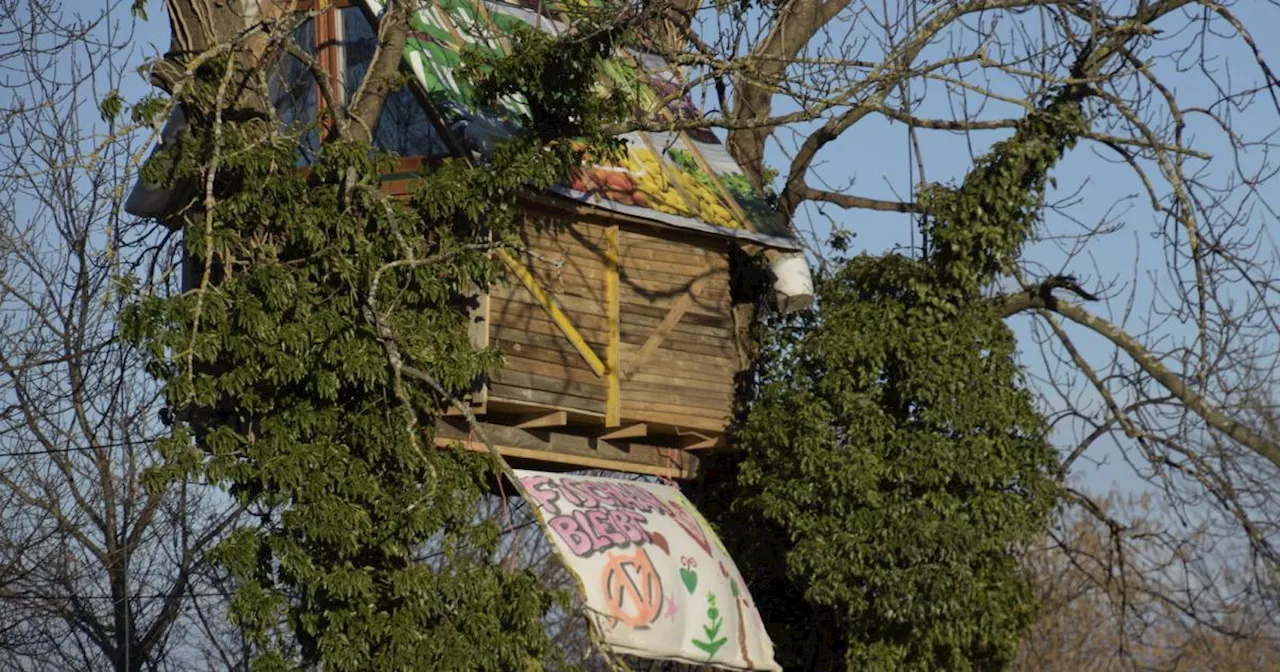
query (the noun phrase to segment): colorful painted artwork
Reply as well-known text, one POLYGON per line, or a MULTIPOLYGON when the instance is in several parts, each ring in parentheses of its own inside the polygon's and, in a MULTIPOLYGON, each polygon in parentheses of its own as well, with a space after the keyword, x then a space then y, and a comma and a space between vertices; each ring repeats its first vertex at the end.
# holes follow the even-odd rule
POLYGON ((517 470, 516 474, 550 531, 551 541, 567 567, 582 585, 584 606, 606 645, 618 653, 738 670, 781 670, 774 659, 773 646, 745 583, 718 538, 688 500, 674 487, 644 482, 517 470))
MULTIPOLYGON (((513 23, 519 20, 506 15, 489 16, 483 3, 476 3, 471 0, 435 0, 424 3, 411 19, 412 36, 406 41, 405 59, 437 107, 450 116, 463 117, 480 113, 474 108, 471 91, 454 72, 461 66, 464 50, 473 50, 487 56, 498 56, 506 53, 505 36, 511 33, 513 23)), ((528 114, 527 104, 515 98, 503 101, 503 109, 498 112, 516 120, 528 114)))
MULTIPOLYGON (((585 166, 571 183, 558 190, 561 194, 616 210, 680 225, 701 224, 694 227, 720 231, 745 230, 772 236, 787 236, 779 227, 771 207, 749 181, 714 133, 704 129, 672 134, 637 132, 626 135, 629 149, 620 165, 585 166)), ((424 0, 413 22, 414 34, 406 44, 405 59, 441 113, 448 117, 443 120, 465 147, 481 152, 504 134, 518 132, 519 121, 529 113, 526 103, 518 99, 503 100, 499 110, 476 110, 469 90, 456 74, 469 48, 490 55, 506 53, 515 24, 523 23, 556 35, 566 30, 566 17, 548 13, 556 3, 533 3, 516 0, 424 0)), ((683 88, 680 72, 657 55, 640 51, 622 52, 600 63, 600 86, 628 92, 634 96, 637 116, 660 120, 685 121, 702 116, 683 88)), ((381 8, 381 2, 365 0, 376 15, 381 8)))

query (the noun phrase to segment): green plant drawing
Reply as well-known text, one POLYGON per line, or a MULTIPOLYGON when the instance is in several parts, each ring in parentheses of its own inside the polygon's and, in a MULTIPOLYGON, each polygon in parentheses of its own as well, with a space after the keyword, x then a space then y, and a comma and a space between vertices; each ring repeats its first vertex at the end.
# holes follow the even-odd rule
POLYGON ((705 640, 694 639, 691 643, 708 654, 709 656, 714 657, 716 653, 727 641, 727 637, 717 637, 723 622, 716 604, 715 594, 708 592, 707 624, 702 627, 706 638, 705 640))

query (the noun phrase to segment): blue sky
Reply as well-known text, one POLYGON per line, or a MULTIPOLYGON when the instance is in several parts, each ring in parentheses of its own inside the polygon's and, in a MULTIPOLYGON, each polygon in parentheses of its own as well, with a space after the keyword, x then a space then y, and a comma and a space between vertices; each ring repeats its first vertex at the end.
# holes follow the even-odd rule
MULTIPOLYGON (((1041 230, 1047 239, 1028 247, 1026 257, 1043 274, 1063 272, 1077 275, 1085 286, 1104 295, 1109 301, 1088 306, 1092 311, 1137 333, 1156 325, 1145 310, 1158 300, 1156 290, 1174 290, 1166 257, 1153 233, 1169 225, 1154 212, 1135 172, 1098 144, 1083 142, 1052 172, 1057 181, 1047 200, 1074 198, 1065 215, 1049 213, 1041 230), (1106 222, 1116 230, 1084 247, 1070 264, 1062 242, 1047 238, 1106 222)), ((913 170, 906 125, 876 117, 862 121, 820 155, 825 164, 820 170, 836 185, 852 182, 852 194, 897 200, 910 193, 911 180, 921 176, 913 170)), ((1217 84, 1239 89, 1262 80, 1253 56, 1239 40, 1217 39, 1208 50, 1208 71, 1174 72, 1169 62, 1155 62, 1152 70, 1168 84, 1184 108, 1213 103, 1217 84)), ((881 252, 911 244, 913 226, 900 214, 825 208, 821 216, 810 207, 811 222, 820 239, 834 225, 856 233, 854 251, 881 252)), ((920 143, 929 182, 959 181, 975 156, 1009 133, 1005 131, 976 132, 971 136, 921 130, 920 143)), ((1078 462, 1076 474, 1088 489, 1133 491, 1146 487, 1123 462, 1115 442, 1101 442, 1087 453, 1097 463, 1078 462)), ((1208 183, 1223 184, 1232 177, 1235 159, 1223 132, 1203 117, 1188 117, 1187 144, 1214 156, 1195 168, 1208 183)), ((1264 57, 1280 58, 1280 49, 1267 37, 1280 27, 1280 10, 1264 2, 1237 2, 1234 8, 1248 30, 1260 40, 1264 57)), ((1232 114, 1233 131, 1247 138, 1258 139, 1277 133, 1280 120, 1266 98, 1250 109, 1232 114)), ((1010 320, 1019 337, 1025 365, 1038 386, 1051 375, 1031 337, 1032 317, 1010 320)), ((1067 324, 1066 329, 1089 362, 1102 372, 1115 350, 1109 342, 1086 330, 1067 324)), ((917 113, 920 117, 960 119, 958 97, 948 97, 942 85, 931 83, 917 113)), ((1276 245, 1265 234, 1276 225, 1274 211, 1268 211, 1264 193, 1255 199, 1249 229, 1261 235, 1258 245, 1273 257, 1276 245)), ((982 120, 1016 115, 1015 106, 966 94, 969 110, 982 108, 982 120)), ((1160 336, 1174 341, 1193 338, 1194 330, 1181 324, 1160 324, 1160 336)), ((1010 77, 994 74, 986 86, 1013 96, 1019 91, 1010 77)), ((1069 448, 1082 433, 1079 426, 1061 425, 1054 440, 1069 448)), ((1176 17, 1157 26, 1185 43, 1177 28, 1186 20, 1176 17)), ((1101 400, 1075 375, 1070 384, 1096 405, 1101 400)), ((1242 163, 1256 165, 1268 157, 1260 151, 1241 157, 1242 163)), ((769 158, 779 167, 787 165, 787 157, 776 149, 769 158)), ((1168 54, 1170 47, 1158 47, 1143 56, 1168 54)), ((1033 15, 1024 18, 1024 24, 1036 32, 1033 15)))

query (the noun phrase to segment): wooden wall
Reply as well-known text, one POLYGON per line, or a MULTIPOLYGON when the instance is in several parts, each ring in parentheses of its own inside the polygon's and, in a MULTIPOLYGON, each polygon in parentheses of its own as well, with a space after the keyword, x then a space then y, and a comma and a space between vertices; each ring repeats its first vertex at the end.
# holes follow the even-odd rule
POLYGON ((738 370, 730 309, 727 239, 599 219, 568 220, 530 214, 520 234, 527 251, 510 254, 516 263, 505 284, 491 288, 489 303, 489 342, 504 351, 506 367, 491 378, 488 393, 489 404, 508 402, 571 411, 583 417, 605 418, 610 400, 610 373, 617 376, 618 417, 612 424, 647 423, 650 433, 669 434, 685 431, 722 432, 731 414, 735 374, 738 370), (516 268, 521 265, 567 318, 558 322, 519 276, 516 268), (566 334, 564 320, 606 368, 602 375, 566 334), (611 353, 610 284, 616 282, 617 320, 616 351, 611 353), (611 236, 616 237, 617 280, 610 280, 611 236))

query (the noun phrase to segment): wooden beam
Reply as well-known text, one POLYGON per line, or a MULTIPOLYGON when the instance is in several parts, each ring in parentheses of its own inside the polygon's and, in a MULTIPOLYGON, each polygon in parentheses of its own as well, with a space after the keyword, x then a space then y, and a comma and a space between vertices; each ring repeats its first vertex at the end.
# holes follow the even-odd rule
POLYGON ((510 425, 519 428, 526 429, 552 427, 560 427, 568 424, 568 416, 566 411, 553 411, 548 413, 517 416, 510 425))
POLYGON ((536 300, 547 312, 553 321, 584 359, 597 376, 604 376, 607 370, 605 365, 590 347, 567 316, 550 296, 546 294, 528 269, 505 250, 500 250, 498 254, 536 300))
POLYGON ((641 347, 626 365, 623 375, 625 379, 630 380, 646 362, 650 358, 654 355, 665 339, 675 328, 684 315, 692 305, 701 289, 701 285, 695 281, 685 293, 681 295, 659 324, 649 336, 641 347))
POLYGON ((606 427, 619 427, 621 420, 620 371, 620 300, 618 258, 618 226, 611 226, 606 229, 607 246, 605 251, 607 316, 608 336, 606 357, 607 365, 605 377, 607 389, 606 408, 606 427))
MULTIPOLYGON (((674 464, 669 467, 645 465, 633 462, 559 454, 531 449, 526 449, 498 444, 499 452, 505 457, 531 460, 540 462, 560 464, 589 469, 600 469, 630 473, 658 476, 676 479, 690 479, 696 475, 696 471, 691 468, 674 464)), ((479 441, 469 442, 438 438, 435 441, 437 447, 446 448, 461 442, 466 449, 476 452, 487 452, 487 447, 479 441)))
POLYGON ((609 441, 614 440, 636 438, 642 438, 648 436, 648 427, 646 423, 635 423, 616 428, 601 434, 597 435, 598 439, 609 441))
MULTIPOLYGON (((468 336, 472 346, 477 350, 486 350, 490 344, 490 297, 488 291, 481 291, 477 285, 473 284, 468 289, 468 300, 474 298, 474 305, 468 305, 468 336)), ((473 404, 484 404, 487 398, 488 387, 486 382, 479 385, 479 389, 474 390, 470 396, 473 404)))
POLYGON ((725 447, 727 444, 724 434, 716 435, 706 435, 694 433, 687 436, 682 439, 681 446, 683 450, 705 450, 725 447))
POLYGON ((711 434, 718 434, 724 432, 729 423, 728 412, 721 418, 693 415, 670 410, 659 406, 671 406, 669 405, 652 405, 645 403, 628 404, 628 418, 638 422, 645 422, 650 425, 651 429, 664 426, 669 427, 678 434, 685 431, 705 432, 711 434))
POLYGON ((603 413, 594 413, 580 409, 552 404, 537 402, 531 402, 517 398, 499 397, 494 395, 489 402, 489 407, 493 413, 515 415, 539 415, 548 413, 552 411, 564 411, 570 414, 570 420, 576 424, 584 424, 597 426, 603 423, 603 413))
MULTIPOLYGON (((695 456, 679 450, 641 444, 630 444, 625 448, 606 442, 599 442, 592 437, 554 432, 536 433, 517 428, 481 423, 481 427, 503 456, 584 469, 602 469, 675 478, 693 478, 700 467, 700 460, 695 456)), ((458 444, 471 451, 487 452, 487 446, 470 432, 465 420, 454 418, 442 418, 437 421, 434 442, 437 447, 445 448, 458 444)))

